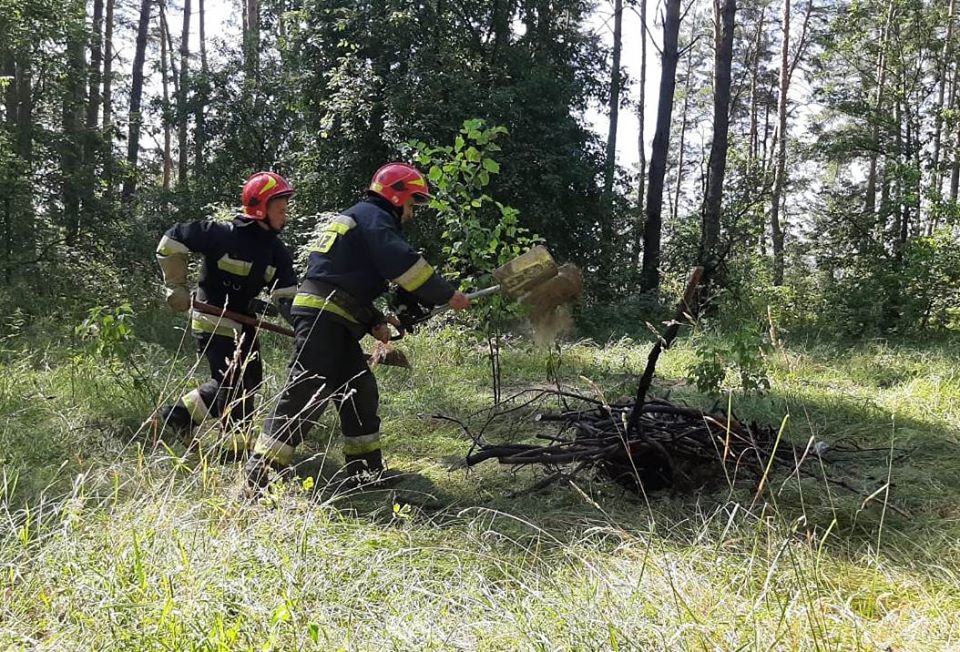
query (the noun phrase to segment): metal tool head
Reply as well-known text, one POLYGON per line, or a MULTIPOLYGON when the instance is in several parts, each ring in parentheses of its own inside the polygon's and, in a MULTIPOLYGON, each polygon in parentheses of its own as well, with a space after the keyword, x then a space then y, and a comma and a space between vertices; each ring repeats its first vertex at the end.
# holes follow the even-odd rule
POLYGON ((396 349, 391 345, 382 343, 378 341, 371 352, 367 356, 367 361, 370 366, 380 365, 402 367, 408 369, 413 369, 406 355, 401 351, 396 349))
POLYGON ((543 245, 538 245, 494 271, 493 276, 499 284, 502 294, 509 298, 519 298, 541 284, 556 276, 558 272, 557 265, 547 249, 543 245))
POLYGON ((522 298, 523 302, 531 307, 534 313, 543 313, 562 305, 573 303, 578 300, 582 293, 583 289, 582 273, 576 265, 568 263, 561 266, 554 276, 532 287, 522 298))

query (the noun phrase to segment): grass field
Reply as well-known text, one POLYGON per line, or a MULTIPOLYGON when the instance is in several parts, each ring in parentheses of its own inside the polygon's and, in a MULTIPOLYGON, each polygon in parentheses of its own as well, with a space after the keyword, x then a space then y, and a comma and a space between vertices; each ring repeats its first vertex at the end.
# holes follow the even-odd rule
MULTIPOLYGON (((189 377, 192 350, 176 354, 176 344, 144 329, 134 350, 117 359, 72 351, 69 344, 6 338, 0 346, 0 649, 65 650, 960 650, 960 345, 941 342, 918 345, 870 343, 847 347, 794 343, 770 358, 774 389, 764 397, 731 396, 737 415, 779 427, 786 417, 784 438, 802 446, 812 435, 831 446, 854 445, 877 450, 826 459, 822 471, 855 487, 857 492, 778 469, 760 497, 753 483, 682 495, 655 493, 643 498, 589 479, 513 499, 508 495, 537 481, 536 470, 514 472, 491 461, 465 471, 459 463, 470 445, 457 425, 429 417, 438 413, 469 421, 491 401, 485 347, 471 345, 451 331, 409 338, 403 345, 416 370, 379 369, 387 461, 408 475, 397 488, 344 497, 291 483, 268 502, 243 499, 238 467, 153 441, 141 425, 159 393, 175 396, 189 377)), ((631 394, 650 345, 623 341, 602 346, 584 342, 564 345, 559 375, 572 386, 613 399, 631 394)), ((547 382, 546 353, 519 341, 508 344, 502 359, 504 393, 547 382)), ((682 381, 694 355, 683 343, 662 356, 654 391, 700 408, 715 404, 682 381)), ((341 460, 333 411, 300 453, 330 452, 318 482, 341 460)), ((280 341, 267 348, 268 395, 275 393, 286 355, 280 341)))

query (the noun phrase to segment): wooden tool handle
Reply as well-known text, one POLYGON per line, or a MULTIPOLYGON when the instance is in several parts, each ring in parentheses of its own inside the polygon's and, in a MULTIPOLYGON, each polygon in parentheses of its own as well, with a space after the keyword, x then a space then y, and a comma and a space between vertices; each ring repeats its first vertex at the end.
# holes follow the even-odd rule
POLYGON ((234 321, 291 337, 295 335, 294 331, 272 323, 206 303, 193 298, 192 303, 193 309, 205 314, 226 318, 234 321))

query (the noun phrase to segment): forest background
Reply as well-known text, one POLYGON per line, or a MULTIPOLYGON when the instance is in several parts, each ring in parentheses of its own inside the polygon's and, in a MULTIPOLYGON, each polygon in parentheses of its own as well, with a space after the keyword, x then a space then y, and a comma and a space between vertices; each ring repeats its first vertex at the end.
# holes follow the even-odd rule
MULTIPOLYGON (((97 649, 467 648, 472 649, 955 649, 960 639, 960 538, 958 450, 960 287, 960 41, 957 0, 462 0, 256 0, 212 6, 201 0, 0 0, 0 506, 0 642, 11 647, 97 649), (566 340, 544 352, 518 337, 524 328, 489 305, 407 339, 415 371, 380 370, 387 452, 430 500, 316 502, 305 489, 272 509, 235 500, 236 470, 147 437, 143 420, 197 376, 182 319, 165 311, 153 249, 173 222, 230 216, 243 180, 258 168, 279 171, 298 188, 284 240, 302 250, 324 214, 355 203, 378 165, 395 158, 421 164, 438 197, 412 224, 411 240, 467 290, 483 285, 490 269, 537 240, 583 270, 586 287, 566 340), (691 265, 708 270, 703 312, 661 361, 654 394, 771 424, 798 446, 817 440, 848 453, 823 471, 855 490, 788 474, 771 485, 635 500, 600 485, 568 485, 545 497, 506 498, 536 476, 487 469, 458 475, 439 463, 441 456, 462 457, 468 445, 454 424, 429 419, 427 412, 476 418, 501 392, 557 379, 607 398, 632 393, 655 330, 669 317, 691 265), (502 346, 495 395, 490 397, 491 341, 502 346), (616 139, 627 115, 648 138, 616 139), (624 50, 639 51, 639 65, 625 66, 624 50)), ((281 383, 288 342, 267 340, 267 400, 281 383)), ((308 453, 330 446, 322 432, 305 445, 308 453)))

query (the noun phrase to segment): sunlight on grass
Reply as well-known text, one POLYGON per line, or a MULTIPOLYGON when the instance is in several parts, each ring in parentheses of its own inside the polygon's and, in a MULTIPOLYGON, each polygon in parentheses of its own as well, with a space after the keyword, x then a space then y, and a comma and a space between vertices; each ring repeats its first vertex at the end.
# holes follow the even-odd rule
MULTIPOLYGON (((868 346, 851 352, 824 348, 785 350, 772 357, 773 390, 767 397, 732 397, 737 416, 777 425, 790 413, 785 438, 801 445, 812 435, 832 446, 876 449, 830 464, 830 473, 863 490, 863 496, 813 478, 796 479, 774 469, 763 497, 750 509, 755 486, 738 486, 691 495, 652 494, 648 501, 590 479, 533 496, 506 497, 538 479, 534 469, 515 473, 489 462, 466 472, 451 461, 464 456, 470 443, 456 424, 430 417, 445 414, 470 422, 491 402, 485 348, 446 332, 409 337, 402 343, 415 369, 379 369, 387 460, 409 475, 400 493, 385 489, 353 497, 319 496, 291 483, 270 502, 243 499, 238 465, 185 452, 182 446, 156 441, 141 426, 155 396, 175 395, 188 381, 191 355, 167 365, 169 351, 149 349, 146 362, 159 370, 148 388, 124 385, 90 359, 67 363, 47 351, 5 363, 0 379, 2 473, 0 515, 0 647, 18 649, 437 649, 835 649, 951 649, 960 643, 960 527, 957 423, 960 389, 955 352, 868 346), (885 510, 885 497, 910 516, 885 510), (891 466, 890 454, 909 452, 891 466)), ((631 395, 648 347, 625 341, 600 347, 586 342, 563 349, 559 372, 564 381, 589 393, 591 380, 609 400, 631 395)), ((503 351, 504 392, 549 382, 544 352, 517 341, 503 351)), ((663 356, 654 391, 708 409, 715 399, 698 395, 683 379, 692 356, 682 345, 663 356)), ((332 410, 301 454, 329 452, 333 462, 341 458, 332 410)), ((286 352, 268 345, 266 397, 277 392, 286 352)))

